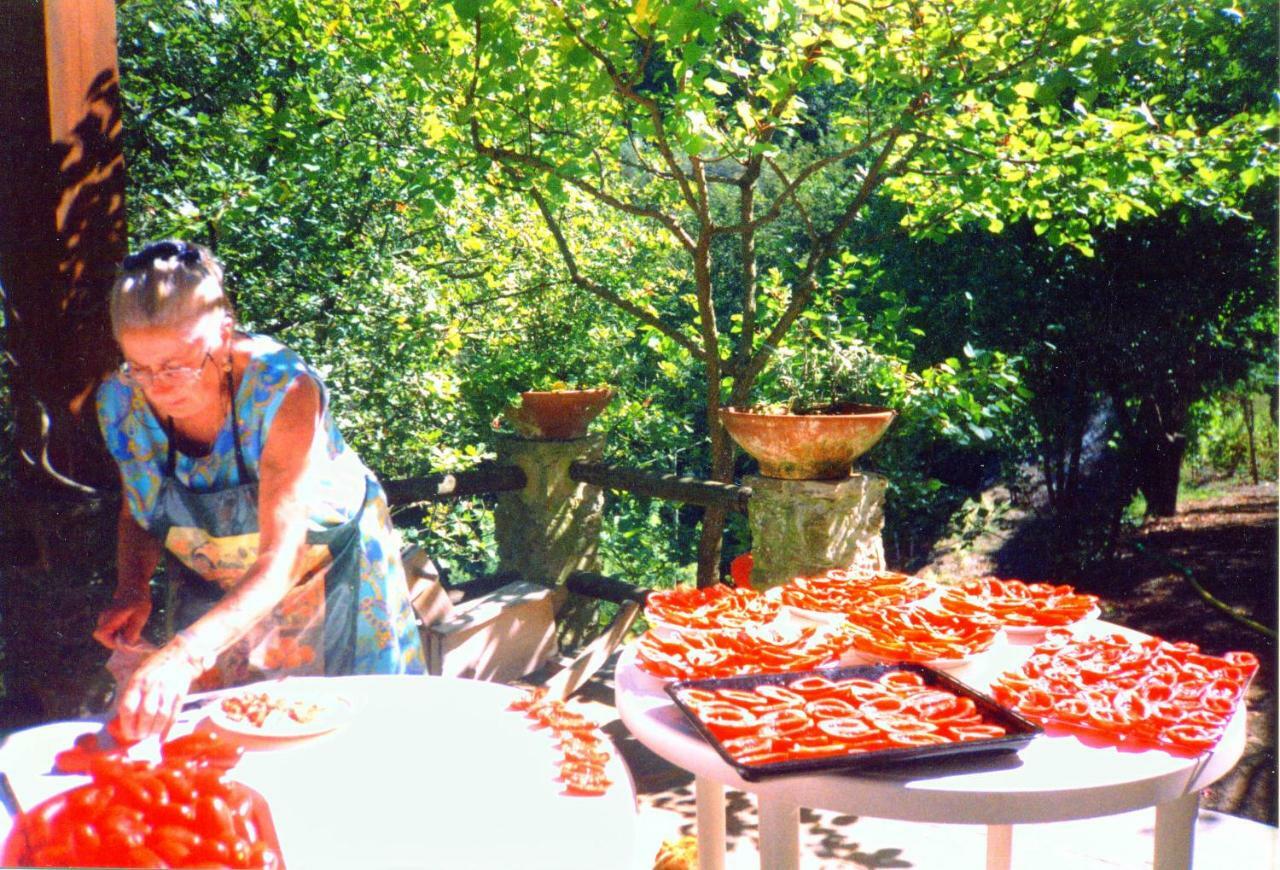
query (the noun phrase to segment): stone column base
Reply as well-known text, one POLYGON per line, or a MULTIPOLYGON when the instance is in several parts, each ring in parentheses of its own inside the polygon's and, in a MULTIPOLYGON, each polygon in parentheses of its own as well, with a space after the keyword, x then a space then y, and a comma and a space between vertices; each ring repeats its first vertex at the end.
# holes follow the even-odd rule
POLYGON ((741 482, 752 489, 749 511, 753 559, 752 585, 759 589, 781 584, 799 575, 818 575, 832 568, 861 567, 878 570, 886 567, 882 537, 884 497, 888 481, 881 475, 856 472, 848 478, 834 481, 788 480, 749 475, 741 482))
POLYGON ((575 482, 569 478, 569 465, 575 461, 598 461, 603 457, 604 435, 595 434, 579 439, 560 441, 532 440, 510 437, 500 438, 496 445, 497 461, 520 466, 529 481, 522 491, 500 493, 494 512, 495 533, 499 559, 498 572, 516 572, 521 578, 553 586, 562 584, 573 571, 599 571, 598 550, 604 494, 599 487, 575 482))

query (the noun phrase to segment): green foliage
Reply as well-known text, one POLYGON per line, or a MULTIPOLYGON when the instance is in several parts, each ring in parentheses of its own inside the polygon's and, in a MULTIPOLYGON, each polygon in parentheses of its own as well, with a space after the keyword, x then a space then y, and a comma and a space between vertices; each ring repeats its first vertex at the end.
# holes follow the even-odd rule
POLYGON ((674 2, 638 5, 626 16, 609 2, 496 2, 404 5, 395 21, 411 75, 404 86, 428 114, 432 147, 486 188, 520 190, 539 205, 575 285, 617 304, 687 349, 727 384, 739 404, 775 348, 784 347, 790 325, 807 311, 815 288, 848 229, 864 220, 863 207, 880 190, 904 207, 899 222, 928 236, 978 220, 997 232, 1009 219, 1026 219, 1052 243, 1088 246, 1090 228, 1190 196, 1230 209, 1244 169, 1272 173, 1264 156, 1275 112, 1233 116, 1206 130, 1190 117, 1153 118, 1149 105, 1159 102, 1151 71, 1175 66, 1187 34, 1209 25, 1176 4, 974 2, 956 5, 892 4, 872 11, 859 4, 674 2), (691 258, 682 280, 618 289, 588 269, 595 240, 572 231, 585 200, 638 220, 691 258), (783 214, 802 216, 809 236, 789 246, 769 234, 783 214), (758 236, 761 249, 741 261, 744 275, 724 268, 734 239, 758 236), (821 101, 822 117, 813 115, 809 101, 821 101))
POLYGON ((1221 479, 1251 481, 1255 465, 1259 481, 1275 481, 1280 475, 1277 466, 1277 423, 1275 414, 1274 393, 1250 392, 1249 388, 1266 388, 1266 384, 1244 382, 1239 388, 1218 393, 1193 405, 1191 409, 1191 442, 1186 459, 1189 483, 1197 486, 1221 479))
POLYGON ((789 346, 775 351, 770 369, 757 385, 757 395, 763 399, 760 404, 772 407, 776 405, 796 414, 826 404, 849 402, 880 404, 887 401, 905 375, 892 361, 876 353, 856 338, 846 343, 821 341, 818 334, 810 333, 811 340, 800 346, 789 346))

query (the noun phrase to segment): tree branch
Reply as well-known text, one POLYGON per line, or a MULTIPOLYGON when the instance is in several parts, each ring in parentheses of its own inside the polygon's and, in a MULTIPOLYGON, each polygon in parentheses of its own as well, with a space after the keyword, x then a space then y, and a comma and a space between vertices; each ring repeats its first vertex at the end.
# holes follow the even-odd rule
POLYGON ((811 245, 817 242, 818 236, 817 231, 808 212, 799 199, 795 188, 791 184, 783 170, 774 160, 766 158, 766 162, 770 169, 785 187, 792 190, 791 197, 793 204, 802 218, 811 245))
POLYGON ((554 285, 552 281, 541 281, 531 285, 515 290, 498 293, 492 295, 457 303, 453 306, 458 309, 468 309, 487 305, 505 299, 514 298, 540 292, 554 285))
POLYGON ((653 220, 668 229, 680 244, 691 249, 693 241, 674 217, 655 207, 640 205, 621 199, 598 186, 574 175, 558 175, 555 166, 543 158, 519 152, 498 145, 487 145, 481 140, 478 122, 473 117, 470 123, 473 149, 479 154, 505 165, 515 164, 558 178, 611 207, 628 214, 653 220))
POLYGON ((581 273, 577 261, 545 196, 535 185, 527 188, 535 201, 554 240, 569 273, 571 281, 577 286, 616 307, 625 311, 666 336, 689 352, 696 359, 705 362, 705 355, 696 343, 677 329, 665 323, 652 313, 597 283, 581 273))
POLYGON ((781 213, 782 207, 809 178, 821 169, 854 156, 890 134, 895 135, 894 130, 900 130, 900 126, 895 125, 873 135, 869 135, 853 146, 815 161, 802 169, 773 201, 770 206, 749 224, 740 223, 716 227, 713 232, 718 235, 738 234, 747 231, 754 231, 776 219, 781 213))
MULTIPOLYGON (((652 176, 666 180, 675 180, 674 176, 669 172, 662 171, 644 162, 639 157, 634 161, 623 157, 619 160, 624 166, 641 171, 652 176)), ((739 186, 740 178, 710 173, 705 175, 707 182, 722 184, 728 186, 739 186)), ((703 161, 703 166, 707 165, 707 161, 703 161)))
MULTIPOLYGON (((636 104, 645 109, 653 124, 655 142, 677 183, 687 205, 697 212, 697 199, 689 184, 689 180, 682 170, 671 149, 666 133, 661 108, 655 100, 636 91, 630 78, 623 76, 611 59, 597 46, 585 37, 578 28, 569 20, 568 15, 562 4, 553 0, 554 5, 561 11, 564 23, 576 41, 600 63, 609 77, 619 98, 636 104)), ((645 58, 650 56, 647 48, 645 58)))
MULTIPOLYGON (((808 305, 817 286, 816 276, 832 255, 839 240, 856 218, 872 193, 884 179, 883 169, 903 130, 901 122, 886 131, 887 139, 869 168, 857 192, 834 225, 811 247, 809 257, 802 274, 795 284, 793 293, 787 307, 769 332, 761 346, 751 357, 747 365, 738 376, 752 383, 763 369, 773 348, 779 344, 795 321, 808 305)), ((901 164, 908 158, 904 157, 897 165, 901 164)))

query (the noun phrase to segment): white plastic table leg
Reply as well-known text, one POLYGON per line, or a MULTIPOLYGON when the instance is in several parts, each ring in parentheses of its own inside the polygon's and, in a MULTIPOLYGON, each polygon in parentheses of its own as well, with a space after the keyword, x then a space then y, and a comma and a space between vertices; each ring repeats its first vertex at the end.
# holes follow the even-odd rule
POLYGON ((986 870, 1010 870, 1011 866, 1012 846, 1012 825, 990 825, 987 829, 986 854, 986 870))
POLYGON ((1156 808, 1155 840, 1153 870, 1191 870, 1195 826, 1199 805, 1199 792, 1195 791, 1169 802, 1158 804, 1156 808))
POLYGON ((761 870, 799 870, 800 864, 799 831, 799 806, 783 800, 758 797, 760 864, 761 870))
POLYGON ((703 777, 695 776, 696 826, 699 870, 725 870, 726 824, 723 785, 703 777))

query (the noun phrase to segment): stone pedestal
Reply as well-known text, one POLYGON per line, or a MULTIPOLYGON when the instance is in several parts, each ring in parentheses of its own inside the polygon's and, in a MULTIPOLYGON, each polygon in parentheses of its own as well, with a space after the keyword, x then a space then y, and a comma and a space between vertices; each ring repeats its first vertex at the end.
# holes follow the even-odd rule
POLYGON ((783 583, 798 575, 816 575, 834 567, 845 568, 852 566, 883 569, 885 560, 882 538, 884 498, 887 482, 883 476, 856 472, 848 478, 834 481, 788 480, 758 476, 747 477, 741 482, 752 489, 749 511, 753 559, 752 585, 760 589, 783 583))
POLYGON ((599 571, 598 549, 605 493, 599 487, 574 482, 569 476, 569 465, 575 461, 599 461, 603 456, 604 435, 594 434, 580 439, 561 441, 545 441, 506 437, 497 442, 497 462, 518 465, 524 472, 528 482, 522 491, 500 493, 494 513, 495 531, 499 559, 498 572, 515 572, 525 579, 553 586, 560 585, 574 571, 599 571))

